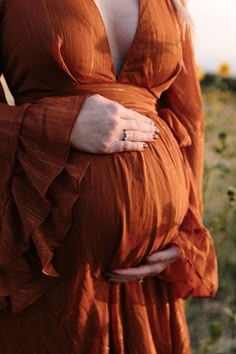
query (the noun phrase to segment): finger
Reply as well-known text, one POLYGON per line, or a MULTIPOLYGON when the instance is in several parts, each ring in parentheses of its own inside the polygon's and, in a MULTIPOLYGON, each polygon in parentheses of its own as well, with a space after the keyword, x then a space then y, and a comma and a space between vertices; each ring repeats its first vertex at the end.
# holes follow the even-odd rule
POLYGON ((140 279, 135 276, 125 276, 113 273, 107 273, 104 275, 108 282, 113 282, 122 283, 132 281, 136 281, 140 279))
POLYGON ((132 120, 137 120, 144 123, 149 125, 154 126, 155 124, 151 119, 135 111, 134 110, 123 107, 122 108, 120 113, 120 117, 121 119, 132 120))
POLYGON ((113 279, 114 279, 118 281, 136 281, 138 279, 137 276, 129 276, 117 274, 112 272, 113 273, 106 273, 105 276, 108 280, 113 279))
POLYGON ((154 125, 146 124, 146 123, 139 120, 121 120, 121 126, 123 130, 133 131, 137 131, 149 133, 158 133, 160 132, 159 128, 154 125))
POLYGON ((181 253, 180 249, 176 246, 174 245, 169 248, 165 250, 157 252, 156 252, 149 257, 147 259, 147 263, 155 263, 166 262, 171 263, 177 260, 179 257, 181 253))
MULTIPOLYGON (((103 276, 110 278, 108 277, 122 278, 126 278, 132 280, 136 279, 136 276, 130 275, 123 276, 122 274, 118 274, 114 273, 117 271, 115 269, 114 271, 105 273, 105 275, 103 276)), ((133 269, 131 268, 125 268, 128 269, 133 269)), ((124 270, 123 267, 122 269, 124 270)), ((119 270, 121 269, 116 269, 119 270)))
POLYGON ((123 280, 113 279, 112 278, 108 280, 108 282, 115 283, 121 283, 119 284, 126 283, 132 281, 134 281, 139 282, 139 279, 131 280, 128 279, 128 280, 121 279, 123 280))
POLYGON ((121 152, 130 151, 143 151, 147 149, 148 147, 147 143, 143 142, 139 142, 121 141, 115 141, 111 146, 109 150, 109 153, 121 152))
POLYGON ((110 281, 115 282, 122 282, 138 281, 140 282, 141 278, 143 281, 143 277, 139 276, 140 277, 134 276, 125 276, 113 273, 107 273, 106 272, 105 277, 109 283, 110 281))
POLYGON ((124 141, 142 142, 153 141, 158 139, 158 134, 154 132, 155 133, 143 133, 136 131, 125 131, 125 134, 123 131, 120 135, 119 140, 124 141))
POLYGON ((159 263, 143 265, 142 266, 124 269, 117 269, 112 272, 113 274, 117 274, 124 277, 132 277, 141 278, 149 276, 153 276, 160 273, 161 272, 166 268, 169 263, 162 262, 164 263, 159 263))
POLYGON ((117 283, 126 283, 132 281, 138 282, 139 283, 143 283, 143 278, 141 282, 140 279, 141 278, 136 278, 132 280, 130 279, 124 279, 126 278, 120 279, 115 278, 111 278, 107 280, 108 282, 117 283))

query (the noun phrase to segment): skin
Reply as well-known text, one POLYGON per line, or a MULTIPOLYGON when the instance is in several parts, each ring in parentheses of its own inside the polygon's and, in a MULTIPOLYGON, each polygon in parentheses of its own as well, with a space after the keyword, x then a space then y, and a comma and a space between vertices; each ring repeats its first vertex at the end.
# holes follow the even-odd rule
MULTIPOLYGON (((87 98, 74 125, 71 136, 71 143, 72 147, 78 150, 96 154, 107 154, 125 151, 142 151, 148 148, 147 142, 152 142, 158 138, 159 130, 149 118, 138 113, 102 96, 97 94, 87 98), (128 139, 124 142, 124 130, 128 131, 128 139), (86 138, 90 135, 90 139, 86 138)), ((99 11, 104 23, 113 61, 114 72, 118 76, 127 55, 136 31, 139 13, 138 4, 138 0, 121 0, 117 1, 103 0, 93 0, 99 11)), ((158 251, 154 253, 146 259, 146 264, 135 267, 124 269, 116 269, 111 273, 105 274, 108 281, 121 283, 129 281, 136 281, 146 277, 154 276, 165 270, 168 265, 176 261, 180 256, 181 252, 177 246, 172 245, 167 249, 158 251)))
POLYGON ((147 148, 145 143, 154 141, 157 137, 158 129, 150 119, 130 109, 128 109, 118 103, 99 95, 91 95, 85 102, 72 131, 71 138, 71 145, 78 150, 98 154, 107 154, 124 151, 141 151, 147 148), (128 132, 129 136, 127 141, 123 141, 124 135, 124 130, 128 132))

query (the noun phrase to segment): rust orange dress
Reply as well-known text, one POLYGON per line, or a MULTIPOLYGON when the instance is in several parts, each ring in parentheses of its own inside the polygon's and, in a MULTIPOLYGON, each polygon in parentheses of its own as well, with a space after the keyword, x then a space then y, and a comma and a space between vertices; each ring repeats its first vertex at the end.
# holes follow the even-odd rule
POLYGON ((211 237, 201 222, 202 203, 201 194, 203 163, 203 126, 199 87, 196 77, 195 67, 188 30, 184 37, 181 21, 170 0, 140 0, 138 24, 136 34, 120 74, 116 78, 104 24, 97 8, 92 0, 0 0, 0 66, 15 99, 16 106, 8 106, 2 97, 0 109, 0 354, 186 354, 191 353, 183 306, 183 298, 190 294, 195 297, 213 297, 217 287, 217 271, 215 255, 211 237), (159 140, 149 144, 147 151, 96 155, 79 152, 70 148, 70 134, 74 123, 86 98, 96 92, 152 118, 161 131, 159 140), (103 273, 117 268, 135 266, 143 263, 148 255, 176 243, 182 251, 181 257, 158 276, 145 278, 143 285, 136 281, 119 284, 107 283, 103 273))

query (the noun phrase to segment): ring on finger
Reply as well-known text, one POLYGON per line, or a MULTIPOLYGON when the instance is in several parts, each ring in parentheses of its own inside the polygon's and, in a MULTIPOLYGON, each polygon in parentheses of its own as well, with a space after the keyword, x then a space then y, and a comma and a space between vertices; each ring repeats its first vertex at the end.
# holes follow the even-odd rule
POLYGON ((127 141, 129 137, 129 132, 128 134, 127 130, 123 130, 123 133, 124 135, 122 140, 125 141, 127 141))

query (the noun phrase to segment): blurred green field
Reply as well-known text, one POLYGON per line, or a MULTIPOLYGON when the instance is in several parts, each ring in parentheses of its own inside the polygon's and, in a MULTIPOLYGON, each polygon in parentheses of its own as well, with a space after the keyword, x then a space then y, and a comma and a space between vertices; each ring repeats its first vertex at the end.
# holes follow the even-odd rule
POLYGON ((202 90, 203 104, 205 115, 205 164, 204 187, 204 223, 211 232, 214 239, 219 265, 219 290, 216 296, 213 300, 205 300, 188 299, 186 302, 186 310, 194 354, 231 354, 236 353, 236 92, 227 88, 227 83, 223 80, 218 82, 218 85, 202 85, 202 90))

